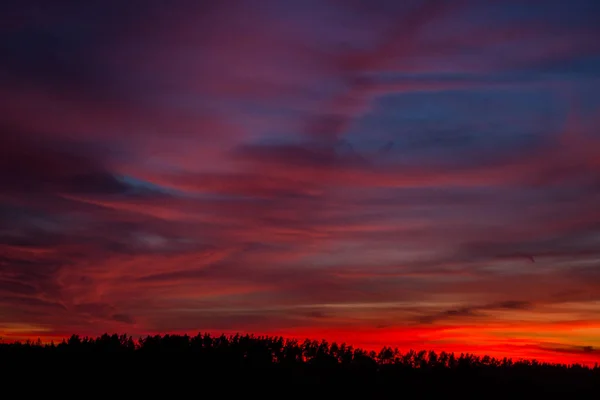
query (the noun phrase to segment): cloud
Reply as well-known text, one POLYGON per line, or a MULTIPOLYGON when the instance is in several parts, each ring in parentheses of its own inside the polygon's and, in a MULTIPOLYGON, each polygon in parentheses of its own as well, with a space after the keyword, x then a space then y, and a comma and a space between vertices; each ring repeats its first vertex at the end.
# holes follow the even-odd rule
POLYGON ((16 307, 16 306, 37 311, 54 312, 59 311, 66 311, 66 308, 62 304, 30 297, 10 296, 2 296, 0 299, 1 302, 5 304, 11 304, 16 307))
POLYGON ((547 343, 540 346, 542 349, 560 353, 572 354, 579 355, 585 354, 586 355, 591 355, 596 354, 600 351, 592 346, 567 346, 559 344, 547 343))
POLYGON ((485 317, 486 311, 501 310, 522 310, 530 308, 533 305, 528 302, 512 300, 477 306, 468 306, 455 309, 448 309, 432 315, 427 315, 419 318, 419 323, 433 323, 442 320, 452 318, 460 318, 485 317))
POLYGON ((76 332, 90 334, 127 329, 127 333, 197 330, 261 330, 312 335, 339 335, 358 344, 425 344, 438 348, 468 346, 476 350, 563 357, 572 356, 542 347, 543 343, 599 347, 569 327, 584 323, 597 327, 598 251, 600 165, 598 161, 598 36, 591 2, 531 4, 516 0, 494 4, 475 2, 269 2, 257 7, 236 0, 216 3, 180 2, 166 10, 161 1, 65 3, 11 2, 0 14, 3 59, 0 64, 0 324, 41 329, 49 337, 76 332))
POLYGON ((112 319, 118 322, 120 322, 128 324, 133 324, 135 323, 135 319, 131 316, 126 314, 115 314, 111 316, 112 319))
POLYGON ((8 193, 13 191, 29 193, 43 192, 88 193, 110 194, 123 192, 126 188, 118 179, 105 169, 101 163, 100 154, 94 154, 89 147, 76 147, 77 143, 44 143, 43 139, 34 133, 24 133, 17 130, 6 128, 0 143, 2 149, 0 155, 3 173, 0 178, 3 186, 8 193))
POLYGON ((36 293, 36 288, 33 286, 21 283, 16 281, 2 280, 0 283, 0 292, 20 295, 18 294, 28 295, 36 293))

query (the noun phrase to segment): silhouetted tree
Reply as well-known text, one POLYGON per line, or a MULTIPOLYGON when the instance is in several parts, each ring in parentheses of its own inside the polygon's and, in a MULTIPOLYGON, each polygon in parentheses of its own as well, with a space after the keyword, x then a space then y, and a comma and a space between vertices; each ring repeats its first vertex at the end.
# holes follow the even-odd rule
POLYGON ((58 344, 43 344, 40 340, 0 344, 0 376, 4 382, 11 382, 10 375, 48 377, 105 386, 116 385, 141 385, 151 391, 162 384, 193 385, 197 382, 199 388, 213 387, 220 382, 229 382, 230 389, 259 390, 284 394, 277 388, 284 384, 297 392, 327 386, 339 394, 355 395, 360 387, 373 393, 392 394, 400 390, 426 391, 427 395, 449 395, 458 390, 464 398, 466 389, 475 396, 491 397, 502 392, 506 396, 530 390, 537 395, 548 392, 573 394, 600 389, 600 366, 588 367, 578 364, 551 364, 533 360, 497 359, 493 357, 441 352, 411 350, 405 353, 387 346, 376 352, 325 341, 288 339, 277 337, 247 335, 219 336, 199 333, 195 336, 169 334, 140 337, 137 341, 124 334, 104 334, 96 338, 72 336, 58 344))

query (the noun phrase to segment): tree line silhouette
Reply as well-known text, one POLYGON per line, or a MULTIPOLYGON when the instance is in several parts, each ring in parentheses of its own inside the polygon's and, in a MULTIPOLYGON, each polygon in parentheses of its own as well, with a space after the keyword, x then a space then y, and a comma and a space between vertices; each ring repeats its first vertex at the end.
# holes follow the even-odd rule
POLYGON ((469 354, 411 350, 404 353, 395 348, 384 347, 378 352, 365 350, 348 345, 307 339, 303 341, 276 336, 232 335, 213 336, 209 334, 187 335, 159 335, 142 337, 137 340, 124 334, 105 334, 95 338, 74 335, 58 344, 27 341, 0 344, 0 377, 30 375, 34 373, 48 378, 66 373, 78 382, 104 382, 104 387, 119 383, 120 387, 139 385, 138 389, 149 389, 176 381, 178 389, 201 381, 204 388, 222 385, 221 390, 250 389, 268 392, 273 390, 275 384, 292 388, 297 392, 327 388, 348 394, 362 390, 382 394, 394 393, 400 389, 422 391, 430 395, 456 390, 486 397, 503 393, 507 395, 533 390, 538 394, 546 392, 572 394, 576 392, 597 391, 600 387, 600 366, 590 367, 579 364, 557 364, 528 360, 516 360, 469 354))

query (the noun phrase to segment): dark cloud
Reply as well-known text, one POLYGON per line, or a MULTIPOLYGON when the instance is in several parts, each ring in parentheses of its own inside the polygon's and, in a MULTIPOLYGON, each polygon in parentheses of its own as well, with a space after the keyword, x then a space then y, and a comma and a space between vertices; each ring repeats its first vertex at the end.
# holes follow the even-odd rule
POLYGON ((95 319, 98 319, 128 324, 135 324, 135 318, 127 313, 118 312, 116 307, 110 304, 97 302, 93 303, 84 303, 76 304, 70 307, 70 311, 75 313, 78 315, 86 315, 95 319))
POLYGON ((184 319, 169 317, 164 318, 151 324, 152 330, 164 332, 169 331, 181 331, 185 332, 212 331, 218 332, 235 331, 239 331, 239 326, 246 326, 248 330, 257 332, 262 330, 288 328, 298 326, 298 322, 286 318, 280 315, 265 315, 264 313, 240 314, 234 312, 228 313, 216 313, 189 312, 184 319))
POLYGON ((8 305, 12 305, 14 307, 22 307, 29 308, 46 312, 56 312, 61 313, 68 310, 63 304, 51 301, 44 300, 33 297, 13 296, 0 296, 0 304, 8 305))
POLYGON ((303 167, 318 169, 331 170, 337 167, 346 168, 358 167, 365 164, 364 160, 359 157, 355 154, 345 155, 340 155, 336 150, 337 144, 323 146, 318 144, 307 143, 303 145, 245 145, 235 150, 234 155, 242 160, 258 163, 264 163, 275 167, 278 165, 284 166, 285 165, 303 167))
POLYGON ((105 316, 111 313, 114 309, 113 307, 107 304, 103 303, 80 303, 82 304, 77 304, 73 306, 73 310, 77 312, 89 314, 95 316, 105 316))
MULTIPOLYGON (((122 101, 124 97, 129 97, 132 87, 119 72, 119 63, 107 63, 106 58, 110 49, 116 47, 123 39, 136 33, 135 27, 141 29, 140 20, 157 20, 157 11, 166 4, 161 0, 139 1, 135 0, 124 4, 118 1, 89 1, 84 4, 71 1, 56 1, 51 4, 41 1, 11 1, 3 2, 3 26, 0 50, 4 56, 0 68, 0 79, 6 83, 60 92, 64 96, 106 101, 122 101)), ((181 3, 178 7, 170 7, 171 18, 185 10, 181 3)), ((199 7, 185 1, 187 8, 210 10, 209 6, 199 7)))
POLYGON ((15 295, 31 295, 37 293, 37 289, 34 286, 14 281, 0 280, 0 292, 8 293, 15 295))
POLYGON ((501 302, 494 305, 493 306, 492 308, 507 309, 511 310, 512 309, 519 310, 528 309, 532 307, 532 304, 528 302, 522 301, 504 301, 506 302, 501 302))
POLYGON ((522 310, 531 308, 533 306, 531 303, 524 301, 517 301, 511 300, 491 304, 476 306, 470 306, 447 310, 437 313, 420 317, 418 321, 421 323, 432 323, 452 318, 460 318, 465 317, 469 318, 474 317, 486 317, 486 311, 501 310, 522 310))
MULTIPOLYGON (((553 259, 562 259, 591 258, 600 255, 600 251, 596 248, 596 243, 582 241, 570 245, 567 241, 567 236, 563 234, 559 239, 555 237, 545 240, 526 240, 515 242, 510 240, 494 242, 481 242, 465 243, 461 251, 465 259, 470 258, 474 260, 489 260, 493 259, 504 260, 519 260, 536 262, 536 260, 553 259)), ((575 232, 575 237, 581 238, 580 232, 575 232)))
POLYGON ((6 127, 4 132, 0 139, 0 167, 3 171, 0 175, 0 182, 8 193, 14 192, 21 193, 42 193, 46 192, 72 194, 111 194, 123 192, 128 188, 123 184, 103 166, 102 154, 94 153, 92 149, 84 147, 68 149, 73 143, 62 143, 50 142, 41 135, 19 132, 6 127))
POLYGON ((135 319, 131 316, 126 314, 115 314, 111 316, 112 319, 118 322, 120 322, 128 324, 133 324, 135 323, 135 319))
MULTIPOLYGON (((17 255, 0 257, 0 280, 4 280, 5 290, 9 291, 11 294, 59 300, 61 290, 60 286, 56 281, 56 276, 64 265, 68 264, 68 261, 53 256, 32 257, 26 252, 24 255, 18 256, 17 255)), ((3 250, 7 252, 5 247, 3 250)))
POLYGON ((326 312, 314 310, 316 311, 311 311, 305 314, 310 318, 319 319, 326 319, 330 317, 325 313, 326 312))
POLYGON ((574 354, 585 355, 590 354, 599 354, 600 350, 591 346, 585 346, 567 345, 556 343, 546 343, 540 346, 541 349, 548 350, 559 353, 574 354))

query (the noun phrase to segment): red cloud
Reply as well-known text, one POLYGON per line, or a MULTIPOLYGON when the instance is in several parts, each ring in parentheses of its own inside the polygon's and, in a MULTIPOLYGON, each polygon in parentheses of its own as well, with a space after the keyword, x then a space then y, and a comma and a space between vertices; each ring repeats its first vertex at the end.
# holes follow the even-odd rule
POLYGON ((92 12, 83 4, 67 13, 51 6, 37 16, 22 8, 3 29, 10 43, 0 64, 0 185, 0 304, 6 311, 0 318, 0 330, 7 339, 41 336, 49 340, 73 333, 88 334, 117 331, 139 334, 170 331, 249 331, 338 340, 369 348, 385 345, 583 362, 596 361, 597 306, 600 281, 597 271, 599 211, 600 147, 590 109, 597 108, 593 57, 597 54, 596 27, 575 11, 548 17, 533 6, 527 15, 470 2, 431 2, 415 7, 400 4, 361 11, 343 1, 308 8, 272 2, 260 7, 220 1, 217 5, 173 6, 168 12, 150 6, 121 8, 119 15, 92 12), (432 140, 427 155, 403 139, 406 128, 427 137, 430 125, 464 132, 469 139, 450 149, 432 140), (423 106, 408 118, 370 125, 383 112, 393 117, 418 98, 423 106), (570 115, 564 127, 542 132, 554 109, 570 115), (468 103, 490 95, 510 113, 468 103), (526 105, 524 111, 512 106, 533 93, 553 100, 526 105), (500 146, 503 137, 522 144, 524 132, 537 134, 535 143, 500 146))

